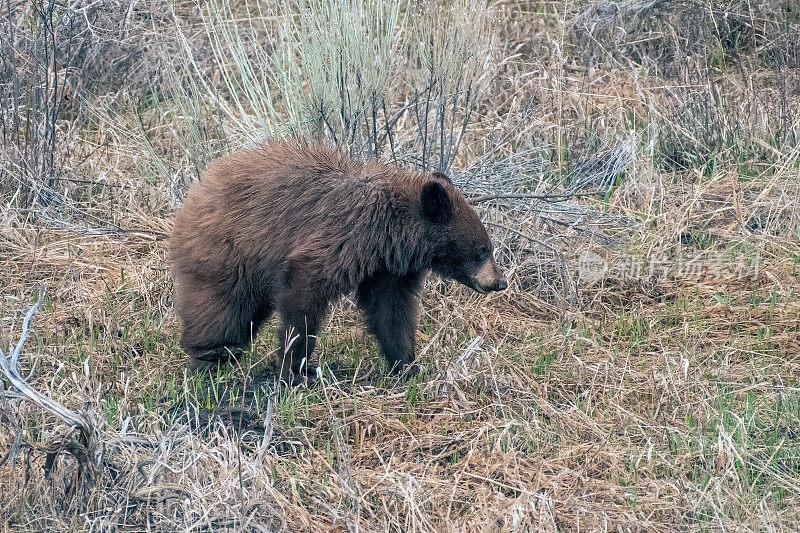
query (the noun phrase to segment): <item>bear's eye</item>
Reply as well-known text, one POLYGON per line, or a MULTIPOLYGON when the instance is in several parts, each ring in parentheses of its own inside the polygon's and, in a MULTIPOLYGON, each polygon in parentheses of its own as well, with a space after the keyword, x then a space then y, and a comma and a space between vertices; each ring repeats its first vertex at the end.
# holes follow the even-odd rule
POLYGON ((486 259, 489 255, 490 252, 487 246, 482 246, 479 251, 479 256, 477 257, 481 260, 482 260, 486 259))

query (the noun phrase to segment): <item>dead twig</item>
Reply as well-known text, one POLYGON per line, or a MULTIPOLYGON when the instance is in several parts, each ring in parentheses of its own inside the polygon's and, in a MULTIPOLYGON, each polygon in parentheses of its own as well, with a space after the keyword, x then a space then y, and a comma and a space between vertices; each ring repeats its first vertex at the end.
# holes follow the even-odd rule
POLYGON ((553 194, 543 194, 507 193, 492 194, 466 198, 471 205, 473 205, 497 199, 523 199, 540 200, 548 202, 561 202, 573 198, 598 197, 604 193, 598 192, 592 193, 575 193, 553 194))
POLYGON ((68 409, 35 389, 24 379, 19 375, 18 361, 23 345, 29 334, 29 326, 31 318, 40 305, 45 293, 44 283, 40 288, 38 300, 28 311, 23 322, 21 336, 18 342, 11 350, 8 356, 0 348, 0 368, 14 387, 28 399, 60 418, 71 427, 79 427, 87 444, 94 430, 93 425, 87 416, 68 409))

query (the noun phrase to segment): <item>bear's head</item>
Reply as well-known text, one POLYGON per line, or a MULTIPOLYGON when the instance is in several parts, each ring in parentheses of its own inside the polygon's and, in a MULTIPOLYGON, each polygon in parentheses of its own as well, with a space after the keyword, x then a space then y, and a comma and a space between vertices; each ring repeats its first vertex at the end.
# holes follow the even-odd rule
POLYGON ((432 270, 444 277, 456 280, 482 294, 506 289, 508 284, 493 256, 493 245, 485 227, 472 207, 454 187, 447 176, 435 171, 432 179, 423 184, 420 196, 420 207, 428 239, 432 270))

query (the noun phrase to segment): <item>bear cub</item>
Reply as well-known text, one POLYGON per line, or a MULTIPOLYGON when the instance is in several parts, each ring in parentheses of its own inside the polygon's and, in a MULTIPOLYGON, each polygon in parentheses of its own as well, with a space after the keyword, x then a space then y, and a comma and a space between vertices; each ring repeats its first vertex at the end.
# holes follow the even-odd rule
POLYGON ((282 379, 291 384, 313 351, 317 334, 330 302, 355 290, 356 301, 392 372, 414 372, 414 341, 418 318, 418 291, 428 270, 484 293, 506 289, 507 283, 494 258, 490 237, 474 210, 445 174, 402 169, 379 161, 362 162, 322 143, 295 140, 269 142, 256 149, 244 149, 211 164, 198 183, 192 185, 182 206, 178 211, 169 241, 171 269, 175 284, 176 310, 183 323, 181 346, 197 366, 238 356, 254 338, 261 324, 276 310, 281 316, 280 346, 282 379))

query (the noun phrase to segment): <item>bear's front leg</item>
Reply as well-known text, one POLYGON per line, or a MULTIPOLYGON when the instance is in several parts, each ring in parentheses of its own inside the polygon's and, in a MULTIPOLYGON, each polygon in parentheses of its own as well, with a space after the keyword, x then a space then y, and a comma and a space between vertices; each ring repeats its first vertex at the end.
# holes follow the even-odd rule
POLYGON ((296 384, 299 380, 303 365, 307 373, 311 356, 315 348, 316 337, 327 308, 327 302, 320 291, 315 289, 314 284, 309 282, 309 268, 300 268, 306 266, 295 263, 286 271, 285 282, 278 304, 278 310, 282 319, 279 342, 281 363, 281 380, 290 385, 296 384))
POLYGON ((418 292, 423 276, 419 273, 411 273, 404 276, 399 276, 384 272, 377 272, 364 280, 359 286, 356 294, 358 305, 362 310, 369 329, 376 337, 390 371, 397 374, 415 374, 417 370, 414 360, 415 335, 418 322, 418 292))
POLYGON ((310 358, 314 350, 321 317, 319 314, 309 311, 283 309, 281 313, 283 318, 280 333, 281 380, 291 385, 296 384, 303 370, 308 371, 310 358))

